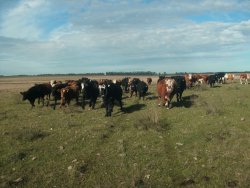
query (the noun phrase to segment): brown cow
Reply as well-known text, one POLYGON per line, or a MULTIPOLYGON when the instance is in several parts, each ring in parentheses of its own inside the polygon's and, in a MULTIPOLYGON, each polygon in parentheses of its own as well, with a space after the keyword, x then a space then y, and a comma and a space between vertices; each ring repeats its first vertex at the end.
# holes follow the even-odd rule
POLYGON ((147 84, 150 85, 151 85, 152 81, 152 78, 148 77, 150 78, 147 78, 147 84))
POLYGON ((177 85, 175 80, 170 78, 166 78, 162 80, 159 80, 157 84, 158 101, 158 105, 161 106, 161 100, 167 108, 168 109, 172 108, 171 107, 171 103, 170 105, 171 100, 175 94, 176 92, 177 85))
POLYGON ((80 88, 77 84, 73 84, 71 85, 61 89, 61 102, 60 107, 64 106, 65 104, 69 105, 70 101, 74 98, 75 98, 77 103, 78 103, 79 94, 80 90, 80 88))
POLYGON ((244 73, 242 74, 240 74, 240 84, 243 84, 244 81, 246 83, 244 84, 248 84, 248 75, 244 73))

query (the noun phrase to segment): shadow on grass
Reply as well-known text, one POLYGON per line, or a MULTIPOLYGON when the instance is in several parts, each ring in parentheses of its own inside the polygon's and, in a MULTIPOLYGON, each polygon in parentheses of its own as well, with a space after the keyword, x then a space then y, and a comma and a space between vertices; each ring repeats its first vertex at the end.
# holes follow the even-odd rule
POLYGON ((189 108, 193 105, 195 100, 200 96, 193 94, 189 96, 182 97, 182 101, 178 102, 172 102, 173 106, 176 107, 182 107, 189 108))
POLYGON ((127 107, 124 107, 123 110, 125 113, 132 113, 136 111, 138 111, 144 108, 145 107, 147 106, 144 104, 134 104, 127 107))
POLYGON ((220 85, 215 85, 212 87, 208 87, 211 88, 219 88, 223 86, 220 85))

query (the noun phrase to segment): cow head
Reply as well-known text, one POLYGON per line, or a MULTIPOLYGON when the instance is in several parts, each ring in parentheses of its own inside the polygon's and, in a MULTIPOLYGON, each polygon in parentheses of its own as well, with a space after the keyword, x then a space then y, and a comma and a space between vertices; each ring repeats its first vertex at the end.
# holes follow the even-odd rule
POLYGON ((70 90, 66 88, 62 88, 64 89, 61 89, 61 105, 65 105, 65 98, 67 94, 69 91, 70 90))
POLYGON ((28 96, 27 97, 27 92, 21 92, 19 93, 23 96, 22 100, 25 101, 26 100, 28 96))

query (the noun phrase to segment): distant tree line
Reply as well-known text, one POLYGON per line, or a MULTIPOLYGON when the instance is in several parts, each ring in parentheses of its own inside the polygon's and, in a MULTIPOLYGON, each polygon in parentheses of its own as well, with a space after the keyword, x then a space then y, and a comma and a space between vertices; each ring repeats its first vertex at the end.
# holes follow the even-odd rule
POLYGON ((134 72, 106 72, 106 75, 134 75, 149 76, 154 76, 158 75, 158 73, 149 71, 136 71, 134 72))
MULTIPOLYGON (((213 74, 216 72, 176 72, 174 73, 160 72, 144 71, 136 71, 132 72, 114 72, 96 73, 76 73, 58 74, 59 73, 51 74, 46 74, 28 75, 23 74, 21 75, 9 75, 9 77, 13 76, 18 77, 39 76, 45 76, 43 77, 50 76, 89 76, 108 75, 112 75, 137 76, 154 76, 179 75, 183 75, 191 73, 192 74, 213 74)), ((250 71, 233 71, 229 72, 222 72, 225 73, 237 73, 235 74, 242 73, 249 73, 250 71)), ((0 75, 0 77, 5 77, 5 75, 0 75)))

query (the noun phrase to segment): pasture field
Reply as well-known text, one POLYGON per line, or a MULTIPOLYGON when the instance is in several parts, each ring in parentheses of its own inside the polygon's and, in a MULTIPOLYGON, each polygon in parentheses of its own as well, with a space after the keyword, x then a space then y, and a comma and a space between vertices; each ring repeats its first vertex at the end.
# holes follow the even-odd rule
POLYGON ((47 81, 52 78, 37 79, 32 78, 0 78, 0 162, 0 187, 109 187, 223 187, 250 187, 250 85, 240 85, 239 82, 229 83, 211 88, 207 86, 199 86, 185 91, 183 96, 184 101, 178 104, 175 97, 173 101, 173 108, 169 110, 157 106, 155 81, 150 87, 148 95, 144 101, 133 97, 129 99, 125 93, 123 101, 125 112, 120 112, 119 107, 115 105, 112 117, 104 117, 105 109, 101 107, 101 101, 99 97, 95 110, 83 110, 72 101, 70 107, 54 110, 50 107, 43 107, 36 102, 36 107, 32 109, 27 101, 22 101, 19 92, 27 89, 35 83, 47 81))

